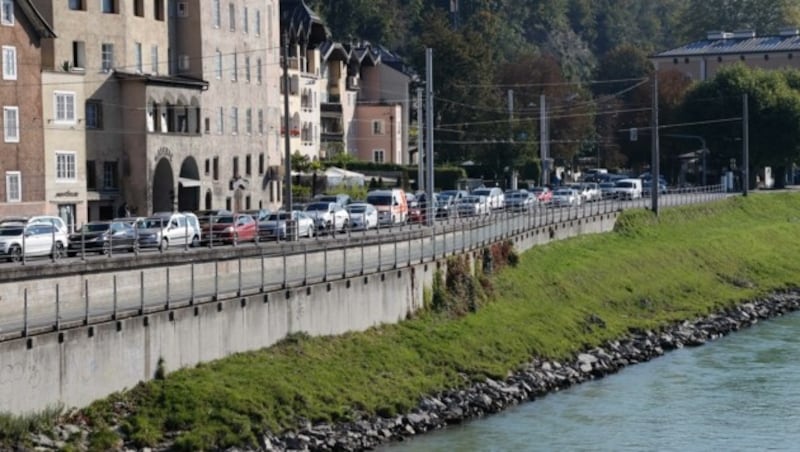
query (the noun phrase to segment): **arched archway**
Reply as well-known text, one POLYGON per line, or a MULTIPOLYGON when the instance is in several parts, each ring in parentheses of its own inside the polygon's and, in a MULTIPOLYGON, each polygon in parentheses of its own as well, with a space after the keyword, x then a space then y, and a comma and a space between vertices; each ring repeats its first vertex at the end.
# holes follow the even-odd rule
POLYGON ((196 162, 193 157, 187 157, 182 163, 179 176, 178 201, 178 207, 179 211, 194 211, 199 210, 200 202, 200 191, 199 170, 196 162))
POLYGON ((163 157, 158 163, 154 172, 153 183, 153 193, 152 200, 153 212, 166 211, 174 211, 175 194, 174 189, 175 186, 173 173, 170 161, 163 157))

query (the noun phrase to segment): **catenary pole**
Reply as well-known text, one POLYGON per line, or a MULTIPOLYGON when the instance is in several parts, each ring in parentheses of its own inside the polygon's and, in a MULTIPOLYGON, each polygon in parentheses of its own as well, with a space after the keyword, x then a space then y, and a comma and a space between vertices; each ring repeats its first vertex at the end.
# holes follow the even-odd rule
POLYGON ((434 224, 435 220, 434 189, 434 149, 433 145, 434 135, 434 127, 433 120, 434 116, 433 97, 433 53, 431 48, 426 48, 426 110, 425 114, 426 118, 426 160, 425 160, 427 171, 426 194, 426 209, 427 207, 426 219, 429 226, 434 224))
POLYGON ((651 196, 652 210, 657 217, 659 213, 659 207, 658 203, 659 199, 660 163, 659 137, 658 92, 658 79, 657 72, 653 72, 652 92, 651 139, 652 154, 651 173, 651 187, 650 192, 651 196))

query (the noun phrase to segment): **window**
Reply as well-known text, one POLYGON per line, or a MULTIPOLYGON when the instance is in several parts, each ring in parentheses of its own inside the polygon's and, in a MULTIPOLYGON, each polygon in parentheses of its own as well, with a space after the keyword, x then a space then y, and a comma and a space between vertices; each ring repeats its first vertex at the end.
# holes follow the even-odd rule
POLYGON ((232 123, 231 126, 231 130, 232 134, 238 134, 239 130, 238 123, 238 107, 232 107, 231 110, 231 119, 232 123))
POLYGON ((152 45, 151 48, 151 70, 154 74, 159 72, 159 55, 158 46, 156 45, 152 45))
POLYGON ((264 131, 264 112, 261 108, 258 111, 258 133, 263 135, 264 131))
POLYGON ((144 17, 144 0, 134 0, 133 4, 134 6, 134 15, 138 17, 144 17))
POLYGON ((376 149, 374 150, 373 151, 373 162, 378 163, 384 163, 384 150, 382 149, 376 149))
POLYGON ((372 123, 372 134, 375 135, 383 135, 384 133, 384 124, 382 120, 373 120, 372 123))
POLYGON ((106 161, 103 165, 103 189, 108 190, 118 190, 118 165, 116 161, 106 161))
POLYGON ((247 7, 243 7, 242 16, 242 27, 243 33, 247 34, 249 30, 248 17, 248 9, 247 7))
POLYGON ((235 10, 235 6, 232 2, 229 5, 229 19, 230 31, 232 32, 236 30, 236 21, 235 10))
POLYGON ((216 51, 216 77, 218 79, 222 79, 223 69, 222 53, 221 52, 218 48, 216 51))
POLYGON ((213 180, 218 180, 219 178, 219 161, 218 157, 214 157, 212 162, 213 164, 213 180))
POLYGON ((251 57, 247 56, 244 61, 245 61, 245 78, 248 83, 251 81, 250 59, 250 58, 251 57))
POLYGON ((177 16, 181 18, 184 18, 188 17, 188 3, 184 1, 177 3, 177 16))
POLYGON ((256 63, 256 75, 257 83, 261 84, 262 82, 262 60, 259 58, 256 63))
POLYGON ((98 100, 87 100, 86 105, 85 118, 86 124, 86 128, 91 129, 102 129, 102 102, 98 100))
POLYGON ((212 11, 212 19, 214 28, 220 28, 221 24, 221 0, 213 0, 212 11))
POLYGON ((101 46, 101 67, 103 72, 109 72, 113 67, 113 44, 109 43, 103 43, 101 46))
POLYGON ((233 60, 233 64, 231 80, 236 82, 238 75, 238 56, 237 52, 234 52, 232 56, 233 60))
POLYGON ((160 21, 164 21, 164 0, 154 0, 154 16, 156 20, 160 21))
POLYGON ((93 160, 86 160, 86 179, 87 189, 91 190, 95 190, 96 188, 97 177, 96 172, 96 162, 93 160))
POLYGON ((69 9, 72 10, 84 10, 84 4, 83 0, 69 0, 68 5, 69 9))
POLYGON ((249 135, 253 134, 252 133, 252 109, 247 107, 246 112, 246 116, 245 120, 246 124, 246 133, 249 135))
POLYGON ((143 64, 142 45, 139 41, 134 44, 135 54, 135 65, 136 71, 140 73, 143 72, 143 64))
POLYGON ((74 124, 76 122, 75 113, 75 94, 71 92, 60 92, 56 91, 54 94, 55 106, 55 122, 60 123, 70 123, 74 124))
POLYGON ((245 167, 245 175, 250 176, 252 173, 252 157, 249 153, 247 156, 246 154, 245 167))
POLYGON ((2 52, 3 80, 17 80, 17 72, 16 49, 14 46, 2 46, 2 52))
POLYGON ((217 133, 219 134, 223 134, 224 132, 224 109, 223 107, 219 107, 218 111, 217 126, 217 133))
POLYGON ((81 69, 86 67, 85 48, 85 43, 82 41, 73 41, 72 46, 72 65, 74 68, 81 69))
POLYGON ((117 0, 101 0, 101 9, 102 13, 114 14, 118 13, 117 0))
MULTIPOLYGON (((273 8, 271 4, 268 4, 267 9, 266 21, 268 26, 267 35, 267 48, 271 50, 268 51, 273 52, 273 39, 272 35, 273 29, 273 8)), ((259 21, 259 35, 260 33, 260 19, 259 21)))
POLYGON ((233 171, 232 175, 234 179, 239 177, 239 160, 238 156, 232 158, 232 167, 233 171))
POLYGON ((210 174, 210 159, 205 159, 205 163, 204 166, 205 170, 205 174, 208 175, 210 174))
POLYGON ((261 32, 261 15, 260 10, 256 9, 255 12, 254 16, 255 34, 256 36, 260 36, 261 32))
POLYGON ((259 163, 258 161, 259 168, 259 175, 263 175, 265 171, 265 157, 263 153, 259 153, 259 163))
POLYGON ((19 108, 14 106, 3 107, 4 141, 8 143, 18 143, 20 139, 19 132, 19 108))
POLYGON ((5 175, 6 181, 6 202, 21 202, 21 173, 18 171, 6 171, 5 175))
POLYGON ((190 57, 187 55, 180 55, 179 58, 179 70, 183 72, 188 71, 190 68, 190 57))
POLYGON ((204 120, 204 133, 208 134, 209 132, 210 134, 210 119, 209 117, 205 117, 204 120))
POLYGON ((73 182, 77 180, 76 171, 76 153, 72 152, 56 151, 56 180, 60 182, 73 182))
POLYGON ((0 22, 3 25, 14 25, 15 21, 14 12, 14 0, 2 0, 2 3, 0 13, 0 22))

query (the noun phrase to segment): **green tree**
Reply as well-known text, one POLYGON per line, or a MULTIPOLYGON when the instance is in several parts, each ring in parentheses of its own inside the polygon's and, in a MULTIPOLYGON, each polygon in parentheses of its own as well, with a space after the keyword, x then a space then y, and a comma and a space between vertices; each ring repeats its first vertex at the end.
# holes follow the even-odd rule
MULTIPOLYGON (((800 92, 791 87, 800 77, 796 71, 770 71, 748 68, 743 65, 736 65, 722 70, 712 79, 699 83, 688 92, 683 104, 683 114, 687 121, 703 121, 724 119, 739 116, 742 111, 742 96, 747 93, 749 101, 750 159, 751 169, 771 165, 777 172, 776 180, 781 181, 785 168, 800 157, 800 92)), ((699 133, 705 137, 713 159, 721 165, 726 165, 731 158, 741 164, 741 135, 741 121, 736 120, 728 122, 704 125, 699 133)))
POLYGON ((776 32, 779 27, 785 24, 794 24, 800 22, 800 2, 792 0, 690 0, 686 8, 682 12, 680 22, 684 39, 690 41, 704 39, 707 31, 714 30, 721 30, 732 31, 742 29, 753 29, 762 34, 776 32))

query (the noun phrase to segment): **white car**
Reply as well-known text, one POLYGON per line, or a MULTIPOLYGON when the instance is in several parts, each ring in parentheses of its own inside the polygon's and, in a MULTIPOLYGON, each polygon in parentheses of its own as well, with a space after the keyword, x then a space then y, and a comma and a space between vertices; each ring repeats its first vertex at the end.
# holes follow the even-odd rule
POLYGON ((366 203, 352 203, 346 207, 350 217, 350 227, 355 230, 362 229, 370 229, 377 228, 378 224, 378 211, 372 204, 366 203))
POLYGON ((502 190, 498 187, 493 187, 489 188, 478 188, 472 191, 471 195, 482 196, 487 197, 487 202, 490 209, 493 210, 501 209, 505 208, 505 196, 502 190))
POLYGON ((598 201, 602 199, 600 188, 598 183, 592 182, 585 182, 581 184, 584 196, 584 201, 591 202, 598 201))
POLYGON ((142 248, 155 247, 164 252, 171 246, 183 246, 188 245, 195 247, 200 246, 202 234, 197 216, 191 213, 156 212, 151 216, 137 222, 136 224, 139 246, 142 248))
POLYGON ((485 196, 467 195, 458 200, 456 207, 459 216, 477 216, 489 214, 489 205, 485 196))
MULTIPOLYGON (((274 212, 267 216, 265 220, 259 223, 259 236, 263 239, 269 239, 284 240, 288 238, 286 221, 290 216, 284 211, 274 212)), ((308 216, 305 212, 295 210, 292 213, 291 219, 295 222, 297 230, 297 237, 305 237, 310 238, 315 235, 315 227, 314 220, 308 216)))
POLYGON ((70 234, 67 226, 63 219, 57 216, 45 215, 38 215, 40 216, 24 217, 11 217, 0 219, 0 226, 3 226, 13 224, 50 224, 56 227, 57 229, 65 234, 70 234))
POLYGON ((551 201, 551 206, 579 206, 581 203, 581 195, 575 190, 571 188, 561 188, 554 191, 551 201))
POLYGON ((624 200, 633 200, 642 198, 642 180, 640 179, 628 178, 630 179, 621 179, 615 182, 615 186, 614 191, 616 198, 624 200))
POLYGON ((315 221, 316 230, 321 233, 326 232, 344 231, 348 226, 350 220, 347 211, 338 204, 333 202, 312 202, 306 206, 305 213, 315 221))
POLYGON ((24 224, 0 226, 0 256, 14 262, 22 261, 24 253, 25 258, 36 256, 49 256, 55 258, 60 258, 65 254, 68 242, 67 234, 61 231, 51 224, 39 223, 23 225, 24 224))

